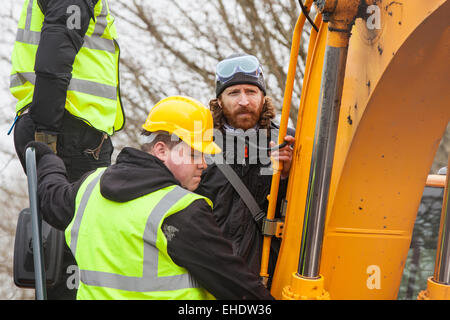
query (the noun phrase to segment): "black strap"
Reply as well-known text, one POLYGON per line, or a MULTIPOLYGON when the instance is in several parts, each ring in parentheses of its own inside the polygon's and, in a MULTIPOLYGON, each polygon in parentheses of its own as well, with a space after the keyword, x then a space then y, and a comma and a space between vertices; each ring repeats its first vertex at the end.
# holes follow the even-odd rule
POLYGON ((266 212, 260 209, 260 208, 256 201, 240 178, 233 169, 229 165, 224 163, 220 164, 216 163, 216 165, 232 185, 241 198, 244 202, 250 211, 254 219, 259 228, 260 232, 265 236, 272 236, 276 235, 277 224, 279 221, 279 219, 272 220, 266 219, 266 212))
POLYGON ((244 202, 250 211, 256 223, 261 227, 262 227, 263 218, 265 218, 266 213, 261 209, 252 195, 240 178, 232 168, 228 164, 224 163, 217 163, 218 157, 216 156, 211 158, 218 168, 224 175, 232 185, 241 198, 244 202))

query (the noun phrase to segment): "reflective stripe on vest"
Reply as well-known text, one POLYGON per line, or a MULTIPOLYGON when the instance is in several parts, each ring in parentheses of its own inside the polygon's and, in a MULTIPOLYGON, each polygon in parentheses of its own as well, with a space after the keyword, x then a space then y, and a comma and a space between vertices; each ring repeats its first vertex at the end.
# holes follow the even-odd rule
MULTIPOLYGON (((115 53, 115 45, 113 40, 102 38, 99 37, 102 35, 94 34, 96 36, 85 36, 84 40, 83 47, 90 49, 93 49, 107 51, 113 54, 115 53)), ((27 44, 35 45, 39 45, 41 35, 41 31, 33 31, 25 29, 17 29, 16 41, 21 42, 27 44)))
MULTIPOLYGON (((88 31, 85 36, 83 45, 76 57, 73 67, 72 78, 69 84, 66 105, 66 109, 76 117, 84 120, 96 129, 111 134, 123 128, 124 116, 118 90, 119 76, 118 72, 119 54, 119 48, 114 39, 115 31, 109 12, 106 0, 99 0, 96 6, 96 21, 90 20, 88 31), (108 19, 110 19, 110 26, 108 29, 108 19), (82 50, 95 50, 90 52, 82 50)), ((10 79, 10 88, 12 93, 19 100, 16 107, 18 114, 31 103, 35 84, 34 64, 35 54, 40 41, 41 31, 37 31, 38 25, 42 23, 44 19, 43 15, 37 5, 36 0, 29 0, 26 9, 22 12, 24 24, 17 29, 16 42, 13 54, 13 69, 10 79), (25 60, 33 60, 32 63, 25 63, 25 60)))
MULTIPOLYGON (((102 10, 100 14, 96 19, 97 21, 92 36, 85 35, 83 47, 94 49, 107 51, 113 54, 115 53, 115 45, 113 40, 102 38, 101 37, 106 29, 107 25, 107 8, 105 0, 102 0, 102 10)), ((38 45, 40 40, 41 32, 39 31, 30 31, 33 7, 33 2, 34 1, 30 0, 27 6, 27 13, 25 25, 25 29, 18 29, 17 32, 16 41, 22 42, 28 44, 34 45, 38 45)))
MULTIPOLYGON (((72 78, 69 84, 68 90, 71 90, 85 93, 109 99, 116 100, 117 98, 117 91, 116 87, 110 86, 92 81, 76 79, 72 78)), ((10 76, 10 87, 14 87, 22 85, 26 83, 27 81, 34 85, 35 85, 36 75, 32 72, 27 73, 17 73, 10 76)))
MULTIPOLYGON (((186 196, 192 193, 178 186, 175 186, 172 190, 168 191, 162 198, 153 208, 147 219, 143 235, 143 271, 142 277, 136 277, 99 271, 83 270, 83 263, 80 263, 80 279, 83 284, 90 286, 109 288, 133 292, 153 292, 186 289, 197 289, 202 290, 194 279, 186 272, 181 274, 166 276, 158 275, 159 250, 157 248, 157 240, 158 230, 163 220, 171 207, 186 196)), ((96 172, 97 176, 88 183, 79 203, 70 232, 70 248, 74 256, 77 257, 77 248, 79 237, 79 232, 88 202, 104 171, 98 173, 101 169, 96 172)))

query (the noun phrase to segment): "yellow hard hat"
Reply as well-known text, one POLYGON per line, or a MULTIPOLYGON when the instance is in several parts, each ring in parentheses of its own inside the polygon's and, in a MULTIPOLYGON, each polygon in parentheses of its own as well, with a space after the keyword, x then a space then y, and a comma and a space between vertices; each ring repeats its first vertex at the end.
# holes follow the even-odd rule
POLYGON ((171 96, 160 101, 151 109, 147 118, 142 127, 149 132, 165 131, 170 134, 174 134, 194 149, 203 153, 210 154, 220 153, 222 149, 213 142, 213 119, 210 111, 200 102, 190 97, 178 96, 171 96))

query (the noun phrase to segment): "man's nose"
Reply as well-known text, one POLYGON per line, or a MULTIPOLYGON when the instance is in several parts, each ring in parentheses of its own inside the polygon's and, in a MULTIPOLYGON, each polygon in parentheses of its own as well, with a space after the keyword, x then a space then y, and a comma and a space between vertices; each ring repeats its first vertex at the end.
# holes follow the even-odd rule
POLYGON ((239 96, 239 104, 242 105, 247 105, 249 104, 249 100, 246 93, 241 93, 239 96))

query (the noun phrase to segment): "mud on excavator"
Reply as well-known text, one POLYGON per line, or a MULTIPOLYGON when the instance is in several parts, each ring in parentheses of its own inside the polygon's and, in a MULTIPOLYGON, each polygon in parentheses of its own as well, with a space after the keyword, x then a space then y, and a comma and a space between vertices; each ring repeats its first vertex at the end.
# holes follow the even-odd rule
MULTIPOLYGON (((450 119, 450 0, 305 0, 294 31, 280 126, 279 144, 286 133, 302 31, 307 18, 312 25, 296 129, 294 155, 282 221, 276 221, 274 236, 283 238, 270 292, 277 299, 397 299, 410 248, 417 214, 425 188, 436 188, 441 195, 440 224, 431 234, 437 236, 434 272, 415 299, 450 299, 450 239, 449 174, 428 176, 435 154, 450 119), (317 13, 314 19, 309 16, 314 4, 317 13)), ((274 172, 266 221, 273 221, 280 174, 274 172)), ((264 250, 261 265, 261 277, 268 277, 267 264, 271 239, 269 235, 264 238, 264 250)))

